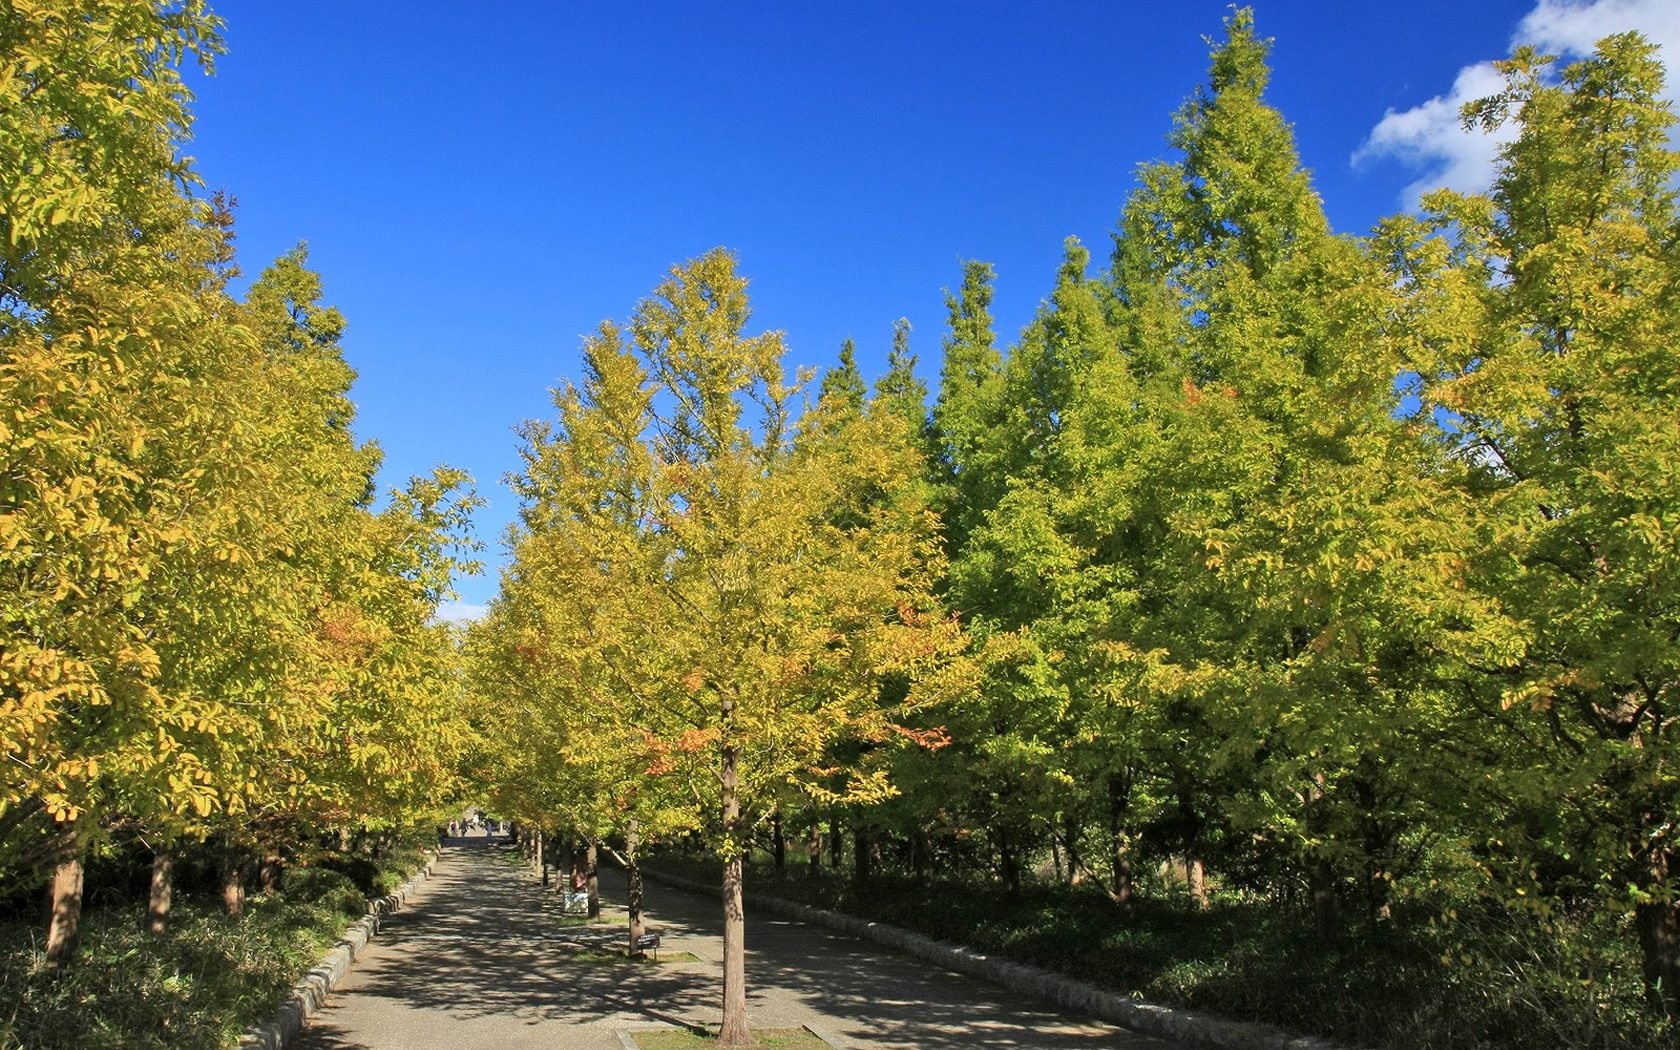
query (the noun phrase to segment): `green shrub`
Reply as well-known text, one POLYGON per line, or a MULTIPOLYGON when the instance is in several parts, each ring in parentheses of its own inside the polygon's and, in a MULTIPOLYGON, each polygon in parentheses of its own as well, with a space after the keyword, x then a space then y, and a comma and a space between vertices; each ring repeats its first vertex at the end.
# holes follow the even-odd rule
POLYGON ((287 872, 280 891, 252 896, 241 919, 224 915, 215 887, 178 887, 169 934, 157 938, 143 931, 144 900, 121 885, 102 885, 83 917, 80 949, 72 964, 60 971, 46 970, 42 950, 43 929, 32 909, 0 921, 0 1050, 220 1050, 250 1025, 274 1013, 290 987, 330 949, 351 919, 366 913, 367 895, 345 868, 361 873, 376 890, 399 884, 418 867, 418 849, 393 851, 378 862, 325 854, 287 872))
MULTIPOLYGON (((845 912, 1040 966, 1143 998, 1370 1046, 1464 1050, 1525 1050, 1536 1047, 1582 1050, 1667 1050, 1680 1043, 1680 1031, 1645 1008, 1634 939, 1625 916, 1583 914, 1536 919, 1485 903, 1411 899, 1401 903, 1390 922, 1353 922, 1339 943, 1324 946, 1314 935, 1310 917, 1269 901, 1225 893, 1206 911, 1172 895, 1138 900, 1130 921, 1098 890, 1055 884, 1033 886, 1014 899, 995 884, 882 875, 860 888, 849 878, 825 869, 813 878, 802 864, 778 875, 770 865, 754 863, 747 872, 748 895, 760 893, 845 912)), ((669 853, 650 861, 650 867, 715 884, 721 872, 717 861, 669 853)))
POLYGON ((318 865, 289 871, 285 883, 285 894, 293 900, 315 904, 331 912, 352 916, 365 914, 368 894, 364 893, 353 879, 341 871, 325 866, 318 865))

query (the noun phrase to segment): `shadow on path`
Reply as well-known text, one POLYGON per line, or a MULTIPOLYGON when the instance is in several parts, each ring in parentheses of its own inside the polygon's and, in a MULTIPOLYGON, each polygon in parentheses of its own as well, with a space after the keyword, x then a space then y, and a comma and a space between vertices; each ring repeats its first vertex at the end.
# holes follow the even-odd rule
MULTIPOLYGON (((621 956, 626 927, 623 875, 602 869, 603 916, 594 924, 565 916, 558 893, 540 886, 507 839, 476 836, 447 840, 438 868, 409 908, 392 915, 344 983, 295 1045, 312 1050, 469 1050, 476 1047, 544 1047, 553 1050, 615 1050, 617 1030, 718 1023, 721 1013, 721 907, 716 900, 649 883, 647 890, 649 928, 662 933, 664 962, 630 961, 621 956), (672 959, 686 951, 695 961, 672 959)), ((1091 1020, 826 929, 775 918, 752 918, 749 898, 748 965, 749 1008, 755 1027, 778 1027, 814 1023, 848 1038, 857 1047, 1072 1050, 1165 1048, 1169 1045, 1091 1020)))

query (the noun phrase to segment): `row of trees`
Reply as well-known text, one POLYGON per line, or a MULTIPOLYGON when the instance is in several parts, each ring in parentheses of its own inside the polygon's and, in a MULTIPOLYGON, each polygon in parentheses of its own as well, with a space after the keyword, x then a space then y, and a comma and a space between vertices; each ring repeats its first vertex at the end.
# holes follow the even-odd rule
POLYGON ((191 125, 181 63, 208 64, 219 49, 219 24, 200 1, 105 0, 74 4, 9 4, 0 26, 0 588, 0 881, 16 887, 51 875, 54 912, 46 952, 55 965, 73 952, 85 858, 138 843, 154 851, 153 928, 165 925, 175 851, 206 842, 223 856, 234 908, 251 859, 265 858, 269 876, 287 848, 328 828, 410 821, 436 808, 453 782, 463 738, 453 638, 434 618, 472 502, 458 473, 443 469, 376 504, 377 448, 352 437, 351 372, 339 352, 344 318, 320 302, 320 284, 301 248, 273 263, 237 298, 230 199, 203 196, 181 150, 191 125))
POLYGON ((1396 896, 1431 879, 1545 919, 1561 908, 1612 909, 1630 916, 1654 1007, 1680 1013, 1680 874, 1676 854, 1680 399, 1676 165, 1653 47, 1630 33, 1564 70, 1526 49, 1504 63, 1505 89, 1466 111, 1469 124, 1512 131, 1488 195, 1440 193, 1361 238, 1332 233, 1282 117, 1264 102, 1267 46, 1239 10, 1169 138, 1178 159, 1144 167, 1100 275, 1075 240, 1037 317, 1005 352, 992 329, 990 267, 969 263, 950 307, 940 388, 929 415, 901 326, 889 371, 869 394, 847 349, 796 419, 778 335, 747 336, 744 284, 723 252, 678 268, 622 327, 608 324, 586 344, 586 380, 557 392, 558 420, 529 425, 518 489, 525 507, 501 595, 471 641, 473 674, 486 711, 528 728, 488 769, 509 812, 594 839, 699 828, 726 860, 725 1044, 745 1038, 738 860, 754 827, 785 831, 842 818, 854 828, 860 867, 895 851, 912 870, 978 868, 1013 886, 1047 852, 1068 877, 1097 880, 1127 909, 1145 867, 1175 857, 1197 897, 1209 872, 1225 887, 1303 902, 1322 936, 1335 939, 1352 910, 1390 921, 1396 896))

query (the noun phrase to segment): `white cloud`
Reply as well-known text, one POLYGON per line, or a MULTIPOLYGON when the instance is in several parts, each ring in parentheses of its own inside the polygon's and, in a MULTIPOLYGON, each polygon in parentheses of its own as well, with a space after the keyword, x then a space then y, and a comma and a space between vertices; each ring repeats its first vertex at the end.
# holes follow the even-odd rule
MULTIPOLYGON (((1618 32, 1638 30, 1662 48, 1666 57, 1680 52, 1680 5, 1671 0, 1600 0, 1590 3, 1571 2, 1567 0, 1541 0, 1537 7, 1521 21, 1513 41, 1532 43, 1542 51, 1578 56, 1589 54, 1599 40, 1618 32)), ((1672 74, 1666 95, 1672 100, 1678 96, 1672 74)))
MULTIPOLYGON (((1461 69, 1450 91, 1411 109, 1388 112, 1352 158, 1355 165, 1370 157, 1393 157, 1420 171, 1420 176, 1403 190, 1402 205, 1415 208, 1420 194, 1439 187, 1477 193, 1490 187, 1499 147, 1512 133, 1507 127, 1494 134, 1464 129, 1459 115, 1463 104, 1495 93, 1502 83, 1490 60, 1461 69)), ((1588 55, 1599 40, 1616 32, 1638 30, 1658 46, 1669 75, 1664 94, 1670 102, 1680 103, 1680 4, 1676 0, 1542 0, 1518 23, 1511 45, 1532 44, 1543 53, 1555 53, 1571 59, 1588 55)))
POLYGON ((437 620, 463 625, 479 620, 487 614, 488 609, 487 605, 452 601, 441 602, 436 613, 437 620))
POLYGON ((1500 146, 1511 137, 1506 126, 1493 133, 1463 129, 1461 113, 1463 105, 1498 92, 1504 82, 1490 61, 1461 69, 1450 92, 1408 110, 1388 112, 1353 157, 1355 165, 1368 157, 1393 157, 1424 173, 1403 190, 1404 205, 1414 208, 1423 193, 1443 187, 1470 193, 1487 189, 1500 146))

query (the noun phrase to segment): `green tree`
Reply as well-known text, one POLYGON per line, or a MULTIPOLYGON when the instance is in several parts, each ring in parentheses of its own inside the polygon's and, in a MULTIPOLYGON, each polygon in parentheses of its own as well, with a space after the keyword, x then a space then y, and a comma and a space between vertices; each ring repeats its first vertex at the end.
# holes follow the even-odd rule
POLYGON ((854 342, 850 339, 845 339, 841 347, 838 366, 824 373, 819 390, 819 400, 837 399, 854 408, 861 410, 867 392, 865 383, 856 363, 854 342))
POLYGON ((1513 897, 1548 902, 1580 892, 1634 913, 1650 997, 1672 1017, 1680 1013, 1680 903, 1675 830, 1680 794, 1674 747, 1677 613, 1670 581, 1675 565, 1673 473, 1680 449, 1680 386, 1676 386, 1675 156, 1666 139, 1674 117, 1661 98, 1662 71, 1649 42, 1629 33, 1604 39, 1592 56, 1550 77, 1548 59, 1524 48, 1503 64, 1505 90, 1466 109, 1466 121, 1489 127, 1512 121, 1518 134, 1502 153, 1499 176, 1488 198, 1440 194, 1430 200, 1429 222, 1451 236, 1451 250, 1416 251, 1405 258, 1421 289, 1450 313, 1421 363, 1424 401, 1463 463, 1463 491, 1474 503, 1481 548, 1473 564, 1472 587, 1507 617, 1516 641, 1500 660, 1484 662, 1475 687, 1508 733, 1499 771, 1505 826, 1489 830, 1490 866, 1513 897))

